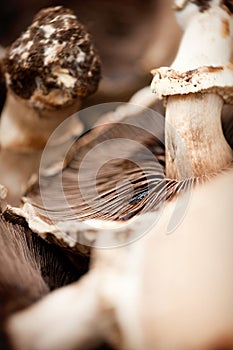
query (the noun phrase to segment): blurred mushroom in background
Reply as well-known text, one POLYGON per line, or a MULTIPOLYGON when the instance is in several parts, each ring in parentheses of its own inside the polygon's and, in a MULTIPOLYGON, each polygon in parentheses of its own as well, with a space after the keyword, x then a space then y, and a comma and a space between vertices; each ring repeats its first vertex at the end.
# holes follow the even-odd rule
MULTIPOLYGON (((0 144, 1 148, 0 159, 1 168, 0 180, 9 190, 8 202, 18 206, 20 198, 26 189, 27 182, 32 174, 38 170, 41 153, 50 135, 62 121, 77 111, 81 106, 83 99, 96 91, 101 76, 100 59, 95 49, 90 36, 71 10, 58 6, 41 10, 35 17, 30 27, 8 48, 2 61, 2 68, 6 79, 7 93, 6 100, 1 114, 0 125, 0 144)), ((77 118, 72 120, 72 125, 68 124, 67 129, 61 138, 70 137, 74 134, 79 135, 83 130, 83 124, 77 118)), ((55 141, 59 143, 60 139, 55 141)))

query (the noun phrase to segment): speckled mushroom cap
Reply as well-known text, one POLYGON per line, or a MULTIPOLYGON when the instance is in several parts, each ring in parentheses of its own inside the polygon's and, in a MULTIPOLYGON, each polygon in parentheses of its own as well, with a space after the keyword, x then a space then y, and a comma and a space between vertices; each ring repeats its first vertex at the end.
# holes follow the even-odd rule
POLYGON ((41 109, 47 108, 50 109, 57 108, 72 104, 76 98, 83 98, 95 92, 97 88, 101 73, 99 57, 93 45, 90 35, 86 31, 83 25, 78 22, 76 17, 72 11, 60 6, 42 9, 35 17, 32 24, 11 46, 8 50, 5 60, 6 79, 8 87, 19 97, 28 101, 33 107, 41 109))

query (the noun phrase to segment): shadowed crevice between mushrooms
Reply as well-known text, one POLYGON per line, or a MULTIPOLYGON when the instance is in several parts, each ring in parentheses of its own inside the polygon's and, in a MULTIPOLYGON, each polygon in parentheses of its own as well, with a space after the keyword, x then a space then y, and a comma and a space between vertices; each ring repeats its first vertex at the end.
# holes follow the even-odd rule
POLYGON ((233 1, 231 0, 223 0, 222 3, 222 4, 228 8, 231 13, 233 13, 233 1))
POLYGON ((228 143, 233 150, 233 110, 232 106, 228 105, 227 104, 223 110, 222 119, 222 126, 224 135, 228 143))
MULTIPOLYGON (((2 111, 3 107, 5 103, 6 97, 6 85, 4 72, 2 59, 0 62, 0 114, 2 111)), ((0 117, 1 119, 1 115, 0 117)))

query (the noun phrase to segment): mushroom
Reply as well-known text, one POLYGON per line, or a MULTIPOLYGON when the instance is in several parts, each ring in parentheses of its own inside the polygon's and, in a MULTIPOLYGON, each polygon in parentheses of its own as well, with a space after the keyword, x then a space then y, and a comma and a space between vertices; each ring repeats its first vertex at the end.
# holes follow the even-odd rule
POLYGON ((82 275, 86 272, 88 265, 88 260, 78 257, 79 264, 75 266, 69 259, 67 254, 57 247, 44 241, 29 229, 25 220, 14 213, 5 202, 7 189, 0 184, 0 244, 1 248, 0 261, 0 341, 1 349, 10 349, 11 347, 3 331, 3 325, 6 318, 17 311, 22 310, 31 305, 53 290, 77 280, 82 275))
MULTIPOLYGON (((25 189, 25 184, 32 173, 37 171, 41 152, 54 129, 66 118, 76 112, 79 108, 83 99, 96 91, 100 77, 100 61, 89 35, 71 10, 58 6, 41 10, 35 17, 31 25, 11 46, 7 51, 4 61, 4 66, 7 88, 7 99, 1 115, 0 134, 2 174, 1 181, 7 186, 16 198, 16 202, 25 189), (24 163, 25 172, 18 168, 18 162, 24 163), (7 179, 10 172, 13 178, 7 179)), ((72 133, 79 134, 83 129, 82 123, 76 118, 71 125, 67 125, 66 137, 72 133)), ((63 140, 66 135, 62 135, 63 140)), ((61 142, 60 138, 57 143, 61 142)))
MULTIPOLYGON (((58 290, 31 307, 11 317, 6 324, 7 333, 16 349, 30 350, 91 349, 103 338, 114 344, 117 349, 131 349, 135 350, 160 348, 181 350, 185 349, 212 349, 221 348, 232 349, 233 343, 232 297, 233 293, 232 272, 233 267, 232 246, 232 223, 231 204, 233 196, 232 185, 233 171, 223 174, 212 182, 198 187, 193 191, 187 214, 182 223, 171 235, 167 235, 168 218, 175 212, 176 200, 167 204, 158 225, 153 225, 156 221, 156 213, 143 214, 138 220, 130 219, 127 224, 118 223, 114 230, 115 239, 122 239, 129 229, 133 235, 141 234, 144 229, 150 228, 142 238, 131 244, 113 249, 97 249, 92 256, 93 261, 91 271, 77 283, 58 290), (224 226, 218 219, 220 214, 225 218, 224 226), (216 207, 215 198, 225 205, 216 207), (224 235, 218 234, 224 230, 224 235), (228 196, 224 195, 227 190, 228 196)), ((100 240, 103 227, 97 232, 100 240)), ((112 230, 106 228, 107 234, 111 234, 112 230)), ((179 205, 185 204, 181 199, 179 205)))
MULTIPOLYGON (((188 90, 184 96, 177 96, 177 88, 174 96, 168 98, 166 116, 174 120, 172 125, 165 123, 166 147, 166 167, 167 177, 161 176, 165 173, 164 152, 159 152, 159 139, 154 138, 149 146, 149 133, 158 123, 153 124, 147 113, 141 115, 140 124, 131 124, 125 118, 121 131, 119 125, 107 126, 94 130, 77 141, 72 151, 70 167, 68 162, 62 174, 65 181, 63 191, 68 191, 73 183, 72 171, 80 169, 82 156, 103 140, 114 138, 116 134, 126 136, 130 139, 133 133, 137 141, 141 134, 141 145, 146 145, 156 155, 161 155, 159 166, 152 168, 152 159, 144 157, 139 146, 127 150, 131 160, 142 159, 142 171, 150 170, 147 182, 141 171, 137 173, 136 168, 124 160, 113 163, 97 179, 97 187, 104 189, 96 199, 107 198, 108 207, 96 208, 91 200, 89 206, 75 223, 74 233, 80 231, 91 246, 113 249, 92 249, 92 268, 79 282, 54 292, 31 307, 12 316, 5 324, 5 331, 17 350, 31 350, 90 349, 104 337, 118 349, 155 349, 194 350, 223 348, 233 349, 233 302, 232 207, 233 191, 232 146, 228 145, 220 131, 220 119, 222 100, 231 101, 230 94, 232 83, 227 86, 225 96, 222 77, 218 78, 218 70, 214 69, 216 76, 216 85, 193 91, 188 90), (210 100, 218 109, 211 112, 216 116, 212 135, 220 136, 214 139, 217 159, 222 154, 219 164, 213 159, 213 165, 209 162, 206 147, 201 154, 202 143, 192 142, 192 136, 197 138, 194 128, 201 115, 210 116, 210 100), (123 183, 117 193, 115 178, 131 178, 133 174, 134 193, 129 195, 127 186, 123 183), (122 218, 119 214, 119 201, 123 198, 129 204, 127 214, 122 218), (186 150, 186 170, 183 153, 175 153, 174 162, 170 155, 176 145, 179 151, 186 150), (190 125, 189 130, 184 120, 184 134, 181 123, 174 119, 182 114, 190 125), (177 106, 172 116, 173 98, 177 106), (137 132, 140 125, 145 134, 137 132), (193 119, 187 116, 194 111, 193 119), (170 135, 174 144, 168 143, 170 135), (60 323, 64 316, 67 322, 60 323)), ((188 28, 203 18, 219 24, 221 19, 231 20, 232 3, 215 1, 178 1, 180 14, 189 22, 188 28)), ((32 192, 21 213, 29 221, 36 214, 41 227, 49 229, 48 220, 36 193, 32 192), (48 225, 42 227, 42 220, 48 225)), ((165 96, 162 89, 164 80, 156 77, 152 84, 158 96, 165 96)), ((204 120, 206 130, 200 130, 201 138, 213 158, 211 143, 206 144, 205 132, 209 132, 210 125, 204 120)), ((208 68, 203 67, 200 61, 200 67, 193 68, 212 77, 208 68)), ((60 226, 60 235, 67 238, 68 233, 65 226, 60 226)), ((221 71, 226 72, 226 86, 229 81, 229 69, 224 66, 221 71)), ((47 177, 47 188, 53 184, 53 179, 47 177)), ((119 152, 121 143, 114 143, 119 152)), ((105 156, 101 153, 95 153, 96 162, 99 155, 105 156)), ((209 33, 199 32, 204 38, 209 33)), ((56 213, 62 208, 54 206, 56 213)), ((216 43, 221 42, 217 35, 216 43)), ((227 40, 229 47, 232 40, 227 40)))
POLYGON ((152 90, 160 97, 167 97, 166 108, 166 173, 168 177, 182 179, 192 176, 200 176, 204 174, 212 173, 227 167, 232 161, 232 150, 226 141, 222 131, 221 116, 223 103, 233 103, 233 94, 232 90, 233 74, 231 59, 232 51, 232 38, 233 28, 231 6, 227 7, 228 1, 201 1, 199 7, 193 2, 183 1, 183 8, 177 0, 177 17, 185 32, 177 56, 170 68, 163 67, 153 71, 154 77, 152 84, 152 90), (187 159, 190 159, 190 167, 187 166, 187 159))
POLYGON ((53 8, 43 9, 36 15, 31 26, 10 46, 5 58, 5 67, 8 90, 7 102, 2 113, 1 130, 1 144, 3 148, 12 149, 19 147, 23 149, 41 149, 45 144, 48 137, 55 128, 63 119, 77 111, 83 98, 96 91, 100 76, 100 62, 93 45, 90 36, 79 22, 71 10, 59 6, 53 8), (9 125, 11 129, 11 134, 9 134, 9 125))
MULTIPOLYGON (((51 159, 50 151, 53 155, 53 140, 57 138, 55 133, 47 145, 42 157, 39 180, 34 183, 22 199, 23 205, 22 209, 15 209, 17 213, 25 218, 33 232, 37 232, 43 239, 84 254, 88 254, 90 242, 89 237, 92 230, 88 230, 88 221, 86 226, 85 221, 101 218, 101 220, 126 220, 144 208, 149 208, 155 206, 166 197, 173 196, 173 191, 178 190, 179 184, 175 181, 168 183, 165 178, 163 169, 164 165, 164 148, 163 144, 164 126, 164 118, 155 111, 160 108, 151 97, 146 90, 139 93, 145 103, 153 105, 153 110, 131 103, 119 106, 114 113, 109 113, 100 118, 95 127, 75 141, 71 140, 71 145, 64 160, 60 163, 60 154, 57 155, 59 161, 50 165, 46 158, 51 159), (77 184, 77 175, 80 179, 77 184), (84 221, 84 227, 80 221, 84 221)), ((136 95, 132 100, 141 100, 136 95)), ((93 230, 95 240, 95 230, 93 230)))

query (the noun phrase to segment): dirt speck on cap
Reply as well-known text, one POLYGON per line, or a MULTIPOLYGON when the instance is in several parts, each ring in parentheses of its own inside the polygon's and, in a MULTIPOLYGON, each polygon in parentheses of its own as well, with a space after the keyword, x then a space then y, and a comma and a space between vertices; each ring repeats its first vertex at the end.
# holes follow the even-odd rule
POLYGON ((228 20, 224 18, 222 19, 221 34, 223 38, 224 38, 230 35, 230 25, 228 20))

